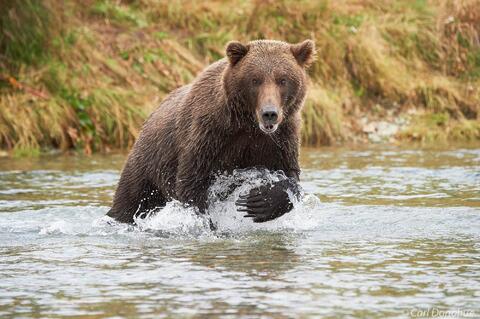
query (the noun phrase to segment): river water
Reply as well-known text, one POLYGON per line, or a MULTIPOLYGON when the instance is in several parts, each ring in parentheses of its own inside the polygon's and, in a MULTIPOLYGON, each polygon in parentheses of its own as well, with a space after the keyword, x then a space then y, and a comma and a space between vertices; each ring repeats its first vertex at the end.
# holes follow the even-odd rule
MULTIPOLYGON (((104 156, 47 156, 36 159, 0 159, 0 318, 98 318, 109 317, 144 318, 238 318, 282 318, 353 317, 363 318, 457 316, 480 318, 480 148, 473 146, 425 149, 387 147, 302 149, 302 183, 306 196, 292 212, 273 222, 254 224, 236 211, 233 203, 240 190, 225 201, 213 205, 211 214, 219 229, 215 232, 210 231, 205 220, 177 203, 169 203, 165 209, 139 223, 136 227, 116 224, 104 216, 109 207, 125 156, 121 154, 104 156)), ((259 183, 252 174, 251 184, 259 183)))

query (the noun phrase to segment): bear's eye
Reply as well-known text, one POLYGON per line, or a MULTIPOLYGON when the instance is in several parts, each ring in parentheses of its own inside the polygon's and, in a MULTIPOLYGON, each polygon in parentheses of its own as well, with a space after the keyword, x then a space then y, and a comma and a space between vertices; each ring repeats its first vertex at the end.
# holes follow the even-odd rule
POLYGON ((282 86, 285 86, 287 84, 287 80, 285 78, 281 78, 283 79, 280 79, 278 83, 282 86))
POLYGON ((256 78, 252 79, 252 84, 256 86, 260 84, 261 82, 261 80, 256 78))

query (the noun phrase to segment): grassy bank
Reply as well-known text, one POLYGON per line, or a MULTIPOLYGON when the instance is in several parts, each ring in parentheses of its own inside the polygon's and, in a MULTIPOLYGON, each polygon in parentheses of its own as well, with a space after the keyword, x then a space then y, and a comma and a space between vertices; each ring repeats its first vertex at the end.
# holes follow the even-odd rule
POLYGON ((34 154, 45 148, 78 149, 88 153, 129 146, 133 143, 142 122, 149 113, 169 91, 192 80, 203 67, 222 57, 225 44, 232 39, 244 41, 261 38, 272 38, 295 42, 308 38, 315 38, 318 48, 318 60, 311 69, 312 83, 304 114, 303 141, 306 145, 322 145, 354 141, 363 142, 369 139, 369 125, 380 121, 397 125, 390 138, 402 141, 479 140, 480 134, 480 0, 446 1, 376 1, 370 0, 348 1, 240 1, 235 4, 219 1, 200 2, 184 1, 170 1, 163 5, 153 0, 119 1, 91 0, 83 2, 45 0, 41 1, 29 0, 16 1, 0 0, 0 146, 17 154, 34 154))

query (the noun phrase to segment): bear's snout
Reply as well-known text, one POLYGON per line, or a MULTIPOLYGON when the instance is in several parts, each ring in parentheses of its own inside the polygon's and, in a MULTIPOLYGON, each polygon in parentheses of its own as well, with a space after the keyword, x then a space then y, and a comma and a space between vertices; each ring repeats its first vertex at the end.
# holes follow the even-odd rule
POLYGON ((269 105, 264 107, 261 110, 261 120, 259 124, 261 130, 265 132, 266 133, 271 133, 275 132, 278 126, 279 118, 279 113, 277 108, 269 105))
POLYGON ((276 109, 269 107, 265 108, 264 108, 262 112, 262 119, 265 125, 266 124, 276 124, 278 117, 278 113, 276 109))
POLYGON ((266 133, 274 133, 277 129, 282 120, 281 92, 273 79, 266 79, 259 89, 256 114, 260 129, 266 133))

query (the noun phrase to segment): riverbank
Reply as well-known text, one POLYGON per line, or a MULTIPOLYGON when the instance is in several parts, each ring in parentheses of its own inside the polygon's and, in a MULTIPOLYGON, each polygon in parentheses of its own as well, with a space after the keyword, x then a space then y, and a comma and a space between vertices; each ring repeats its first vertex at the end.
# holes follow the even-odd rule
POLYGON ((222 57, 225 44, 232 39, 243 41, 260 38, 271 38, 294 42, 309 38, 315 39, 318 49, 318 59, 310 71, 312 82, 304 113, 303 144, 311 146, 351 143, 430 143, 480 140, 480 22, 479 1, 404 1, 392 3, 388 1, 321 1, 317 2, 271 1, 244 1, 234 4, 219 1, 200 3, 174 1, 164 6, 149 0, 127 1, 90 0, 81 4, 71 1, 25 1, 20 9, 15 2, 0 1, 8 13, 0 18, 3 27, 0 38, 0 146, 10 155, 36 155, 45 149, 74 150, 90 153, 130 147, 138 134, 141 123, 168 92, 191 81, 205 66, 222 57))

